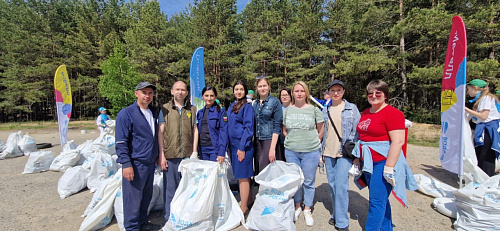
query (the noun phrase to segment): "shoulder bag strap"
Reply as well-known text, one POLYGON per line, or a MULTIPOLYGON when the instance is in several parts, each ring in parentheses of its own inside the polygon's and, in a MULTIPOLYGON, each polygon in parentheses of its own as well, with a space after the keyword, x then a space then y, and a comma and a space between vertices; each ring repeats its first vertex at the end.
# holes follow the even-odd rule
POLYGON ((331 122, 336 134, 337 134, 338 140, 339 138, 340 143, 342 143, 342 139, 339 134, 337 129, 336 128, 336 127, 330 115, 329 108, 331 107, 327 107, 327 112, 326 112, 330 121, 331 122))

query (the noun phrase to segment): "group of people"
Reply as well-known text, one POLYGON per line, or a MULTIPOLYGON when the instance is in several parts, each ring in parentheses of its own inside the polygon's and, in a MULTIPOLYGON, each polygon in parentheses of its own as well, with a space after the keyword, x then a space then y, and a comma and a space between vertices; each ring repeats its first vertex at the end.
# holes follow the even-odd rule
POLYGON ((307 226, 314 226, 312 210, 314 200, 316 171, 321 161, 325 163, 333 210, 329 223, 339 230, 349 230, 348 203, 348 172, 354 162, 365 172, 363 176, 370 191, 368 215, 365 230, 392 230, 391 211, 388 197, 393 190, 400 201, 406 206, 406 189, 416 190, 416 183, 402 153, 405 133, 404 114, 387 103, 389 96, 389 86, 381 80, 371 81, 366 88, 366 96, 371 107, 360 113, 356 105, 347 101, 344 97, 346 90, 343 81, 333 80, 328 86, 328 103, 322 111, 310 103, 310 90, 303 81, 296 82, 291 89, 282 89, 278 99, 270 94, 271 86, 267 78, 259 78, 256 84, 256 99, 248 103, 248 86, 241 80, 232 85, 235 100, 226 110, 216 102, 217 90, 209 85, 201 91, 205 106, 198 109, 189 102, 187 86, 180 80, 171 87, 172 100, 162 105, 159 110, 151 105, 156 86, 147 82, 138 83, 135 90, 136 102, 118 113, 116 123, 116 148, 119 162, 123 168, 124 225, 127 230, 146 230, 155 226, 146 221, 147 209, 152 193, 155 163, 163 169, 164 197, 164 217, 167 222, 170 218, 170 205, 181 178, 178 167, 184 158, 197 158, 222 163, 225 159, 225 152, 229 150, 234 177, 238 180, 241 199, 240 208, 247 215, 253 202, 251 178, 259 173, 268 165, 278 159, 299 165, 304 175, 304 184, 294 195, 295 211, 295 221, 303 214, 307 226), (355 148, 349 155, 345 154, 346 143, 355 143, 355 148))

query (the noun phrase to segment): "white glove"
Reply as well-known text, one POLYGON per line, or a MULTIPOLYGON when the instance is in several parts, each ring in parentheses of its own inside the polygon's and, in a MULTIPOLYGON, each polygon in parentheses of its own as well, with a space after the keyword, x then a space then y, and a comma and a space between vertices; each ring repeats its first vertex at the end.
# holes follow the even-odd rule
POLYGON ((393 167, 384 166, 383 175, 383 176, 387 182, 393 186, 397 185, 396 184, 395 178, 394 169, 393 167))
POLYGON ((190 155, 190 159, 198 159, 198 152, 193 152, 191 156, 190 155))

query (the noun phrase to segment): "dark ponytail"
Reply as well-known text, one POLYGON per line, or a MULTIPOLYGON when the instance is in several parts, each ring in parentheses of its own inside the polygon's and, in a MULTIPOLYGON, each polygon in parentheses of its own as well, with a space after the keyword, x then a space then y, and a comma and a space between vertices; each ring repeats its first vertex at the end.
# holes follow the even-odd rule
POLYGON ((248 90, 247 86, 243 81, 239 80, 233 85, 233 93, 235 88, 238 85, 242 85, 244 89, 244 97, 240 98, 241 99, 236 99, 237 101, 235 105, 233 106, 232 110, 236 115, 240 109, 247 103, 247 100, 246 95, 248 94, 248 90))

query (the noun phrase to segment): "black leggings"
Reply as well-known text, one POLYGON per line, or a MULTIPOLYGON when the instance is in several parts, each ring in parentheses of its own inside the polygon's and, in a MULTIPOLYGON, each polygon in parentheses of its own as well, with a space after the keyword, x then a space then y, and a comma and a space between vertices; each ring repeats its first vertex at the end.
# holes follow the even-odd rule
POLYGON ((496 157, 495 153, 493 149, 491 149, 492 143, 490 136, 487 130, 485 128, 484 133, 484 145, 475 147, 476 156, 478 161, 478 167, 482 169, 487 175, 491 177, 491 176, 495 175, 495 161, 496 157))

